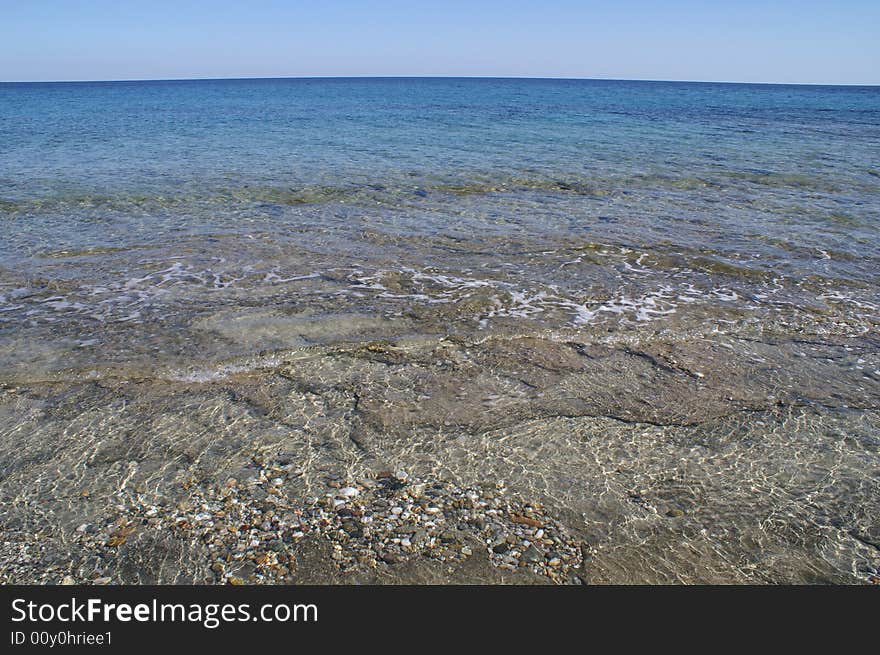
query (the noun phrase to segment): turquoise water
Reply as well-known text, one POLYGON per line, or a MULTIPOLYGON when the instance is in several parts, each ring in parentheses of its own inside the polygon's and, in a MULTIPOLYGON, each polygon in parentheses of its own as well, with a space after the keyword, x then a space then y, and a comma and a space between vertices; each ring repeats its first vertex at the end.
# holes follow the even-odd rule
MULTIPOLYGON (((130 576, 151 547, 116 557, 81 524, 165 526, 178 502, 201 504, 214 481, 250 477, 256 462, 295 462, 299 472, 282 491, 293 505, 326 492, 324 485, 401 467, 422 480, 509 489, 529 502, 542 502, 590 554, 582 577, 601 582, 880 582, 880 441, 880 88, 564 80, 458 79, 285 79, 0 85, 0 497, 0 524, 9 536, 0 553, 0 580, 55 580, 44 559, 80 578, 130 576), (47 554, 10 565, 29 547, 47 554)), ((200 580, 216 553, 193 535, 180 567, 156 581, 200 580)))

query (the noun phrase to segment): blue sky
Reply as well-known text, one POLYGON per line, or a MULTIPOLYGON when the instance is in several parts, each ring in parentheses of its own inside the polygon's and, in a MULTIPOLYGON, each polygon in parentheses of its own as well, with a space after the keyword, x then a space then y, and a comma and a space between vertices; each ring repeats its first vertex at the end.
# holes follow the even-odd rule
POLYGON ((401 75, 569 77, 811 83, 880 84, 880 0, 801 1, 741 0, 728 2, 676 0, 561 1, 527 2, 516 0, 374 0, 370 1, 222 0, 0 0, 0 80, 154 79, 158 78, 401 75))

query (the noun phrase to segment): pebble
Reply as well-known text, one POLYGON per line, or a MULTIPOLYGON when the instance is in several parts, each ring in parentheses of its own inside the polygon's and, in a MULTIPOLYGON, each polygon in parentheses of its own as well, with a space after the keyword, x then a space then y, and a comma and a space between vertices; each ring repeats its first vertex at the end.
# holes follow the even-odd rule
POLYGON ((414 477, 401 470, 369 481, 328 476, 331 493, 303 502, 285 495, 286 470, 267 461, 260 469, 247 471, 245 478, 262 484, 223 483, 194 487, 177 505, 143 494, 121 505, 116 520, 88 530, 82 526, 74 533, 80 547, 106 561, 116 555, 107 544, 123 541, 130 529, 157 531, 171 530, 178 538, 199 540, 206 545, 207 563, 215 582, 233 584, 288 583, 297 544, 304 538, 324 540, 332 547, 331 565, 337 568, 343 581, 348 573, 370 571, 380 562, 390 566, 405 562, 442 562, 444 570, 451 570, 466 558, 483 556, 493 566, 512 571, 525 567, 548 581, 560 584, 571 583, 583 560, 580 544, 536 504, 524 504, 509 496, 504 486, 491 483, 474 488, 460 487, 447 481, 414 477), (121 534, 117 540, 107 536, 121 534))
POLYGON ((537 549, 534 545, 530 545, 521 556, 521 561, 529 563, 535 563, 543 561, 544 557, 540 550, 537 549))

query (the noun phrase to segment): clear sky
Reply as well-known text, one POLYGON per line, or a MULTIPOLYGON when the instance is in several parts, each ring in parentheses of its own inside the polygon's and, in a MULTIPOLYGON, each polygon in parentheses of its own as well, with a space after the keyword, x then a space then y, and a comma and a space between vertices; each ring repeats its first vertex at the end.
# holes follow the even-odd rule
POLYGON ((0 81, 243 77, 399 75, 569 77, 810 83, 880 84, 880 0, 691 0, 543 1, 495 0, 0 0, 0 81))

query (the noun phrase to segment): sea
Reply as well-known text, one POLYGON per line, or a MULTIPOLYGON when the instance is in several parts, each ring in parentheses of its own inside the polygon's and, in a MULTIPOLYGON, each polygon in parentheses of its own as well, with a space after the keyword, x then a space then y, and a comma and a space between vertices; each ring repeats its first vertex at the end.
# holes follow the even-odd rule
MULTIPOLYGON (((192 492, 282 455, 297 466, 285 496, 304 504, 327 493, 326 481, 366 482, 379 471, 400 469, 431 484, 485 485, 548 508, 586 554, 568 582, 880 582, 880 87, 548 79, 430 78, 310 78, 0 84, 0 519, 6 535, 5 581, 50 582, 53 570, 122 581, 206 581, 200 565, 216 556, 190 543, 185 568, 134 574, 75 529, 152 518, 192 492), (27 565, 20 553, 48 545, 50 565, 27 565)), ((382 580, 398 569, 379 560, 372 569, 339 567, 338 581, 382 580)), ((487 571, 530 568, 494 558, 487 571)), ((404 558, 436 566, 422 551, 403 552, 404 558)), ((257 566, 254 581, 275 580, 257 566)))

